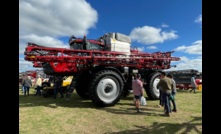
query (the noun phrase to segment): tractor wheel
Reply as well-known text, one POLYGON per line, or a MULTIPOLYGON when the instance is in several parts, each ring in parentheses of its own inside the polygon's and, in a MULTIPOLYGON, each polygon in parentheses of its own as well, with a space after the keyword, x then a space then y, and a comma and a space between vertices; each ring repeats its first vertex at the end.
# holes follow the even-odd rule
POLYGON ((46 88, 44 87, 49 87, 51 85, 48 83, 42 83, 42 89, 46 88))
POLYGON ((91 78, 91 74, 89 72, 85 72, 81 74, 80 75, 76 80, 76 91, 79 96, 84 99, 89 99, 89 95, 88 91, 90 78, 91 78))
POLYGON ((92 101, 95 105, 99 107, 112 106, 119 102, 122 95, 124 84, 122 79, 119 74, 111 70, 103 70, 96 73, 89 86, 89 89, 90 97, 92 101))
POLYGON ((161 74, 159 72, 155 72, 151 74, 150 74, 146 80, 146 83, 148 83, 144 86, 146 93, 150 100, 155 100, 159 99, 159 89, 157 89, 157 84, 158 84, 160 80, 159 77, 161 74))
POLYGON ((48 98, 49 97, 48 90, 43 88, 48 87, 48 83, 42 83, 42 94, 44 98, 48 98))
POLYGON ((42 93, 43 97, 47 98, 54 94, 54 89, 45 89, 46 87, 50 87, 50 83, 46 82, 42 83, 42 93))

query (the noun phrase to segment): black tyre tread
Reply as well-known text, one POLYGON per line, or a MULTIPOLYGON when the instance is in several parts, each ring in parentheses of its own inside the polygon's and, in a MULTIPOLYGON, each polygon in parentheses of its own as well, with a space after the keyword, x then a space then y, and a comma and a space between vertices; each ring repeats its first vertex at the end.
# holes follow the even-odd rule
POLYGON ((50 87, 50 83, 46 82, 43 82, 42 84, 42 88, 46 87, 50 87))
POLYGON ((48 92, 49 91, 43 88, 45 87, 49 87, 50 85, 51 84, 47 82, 43 82, 42 85, 42 90, 45 90, 43 91, 42 91, 42 95, 44 98, 48 98, 50 96, 48 92))
POLYGON ((157 100, 160 98, 156 96, 153 91, 152 86, 153 83, 156 77, 160 76, 160 73, 158 72, 153 72, 155 73, 151 73, 148 77, 146 83, 147 83, 145 87, 145 90, 147 95, 150 100, 157 100))
POLYGON ((119 74, 112 70, 102 70, 98 72, 97 72, 91 82, 90 81, 89 90, 90 98, 94 104, 98 107, 103 107, 112 106, 119 102, 121 98, 122 97, 124 84, 122 79, 121 78, 119 74), (101 78, 101 77, 105 77, 103 76, 111 76, 117 79, 119 83, 120 87, 120 89, 118 97, 112 102, 108 104, 107 104, 101 100, 99 98, 96 92, 96 88, 97 84, 101 78))
POLYGON ((90 81, 89 83, 91 77, 89 73, 90 72, 85 72, 81 74, 76 80, 76 91, 79 96, 84 99, 88 99, 90 98, 89 96, 88 89, 89 85, 90 81))

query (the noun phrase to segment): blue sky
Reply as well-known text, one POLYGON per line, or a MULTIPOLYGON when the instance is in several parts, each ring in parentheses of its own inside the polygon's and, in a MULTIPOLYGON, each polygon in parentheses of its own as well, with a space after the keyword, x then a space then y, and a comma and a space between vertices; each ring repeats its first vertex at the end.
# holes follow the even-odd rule
POLYGON ((33 68, 32 63, 24 60, 24 50, 27 42, 32 42, 41 45, 52 47, 57 47, 68 48, 68 40, 71 35, 75 35, 77 37, 83 37, 84 33, 90 39, 96 39, 106 33, 113 32, 117 32, 125 34, 131 37, 132 41, 131 46, 136 47, 141 51, 150 53, 159 51, 163 52, 170 51, 175 51, 171 56, 180 57, 180 61, 173 62, 170 64, 178 66, 176 68, 172 68, 169 70, 192 69, 196 69, 201 72, 202 70, 202 0, 118 0, 104 0, 106 1, 91 0, 19 0, 19 72, 30 70, 35 70, 40 68, 33 68))

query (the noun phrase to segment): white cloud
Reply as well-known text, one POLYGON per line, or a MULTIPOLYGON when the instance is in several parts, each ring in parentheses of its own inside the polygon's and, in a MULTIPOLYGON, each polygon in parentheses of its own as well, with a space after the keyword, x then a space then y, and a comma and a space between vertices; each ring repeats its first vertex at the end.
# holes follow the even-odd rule
POLYGON ((55 38, 49 37, 50 36, 45 36, 41 37, 33 34, 29 35, 27 35, 21 36, 19 38, 19 54, 23 54, 25 49, 26 45, 27 42, 31 42, 39 45, 50 47, 56 47, 65 48, 69 48, 69 45, 67 44, 65 44, 61 41, 55 38))
POLYGON ((173 50, 178 51, 190 54, 196 54, 201 55, 202 53, 202 40, 197 40, 199 41, 195 41, 192 45, 188 46, 183 45, 178 47, 173 50))
POLYGON ((98 19, 98 16, 97 11, 92 8, 91 5, 84 0, 65 0, 65 2, 62 0, 19 0, 19 34, 21 35, 25 35, 34 34, 40 36, 71 36, 69 35, 81 36, 88 33, 88 29, 94 27, 98 19))
POLYGON ((142 26, 144 27, 139 27, 135 28, 131 31, 130 36, 132 40, 137 42, 140 43, 145 44, 149 44, 162 43, 167 40, 170 40, 178 38, 178 35, 174 33, 176 33, 176 31, 171 31, 169 32, 163 31, 159 28, 157 28, 149 26, 142 26))
POLYGON ((166 28, 170 26, 168 25, 163 23, 161 26, 161 27, 166 28))
POLYGON ((157 47, 155 46, 151 46, 147 47, 147 49, 157 49, 157 47))
POLYGON ((199 15, 195 20, 194 22, 197 23, 202 23, 202 15, 199 15))
MULTIPOLYGON (((191 69, 195 69, 199 71, 200 72, 202 72, 202 57, 198 57, 191 59, 190 59, 186 57, 179 57, 182 59, 179 61, 174 62, 177 64, 175 64, 176 66, 175 68, 173 67, 169 69, 166 70, 180 70, 191 69)), ((171 65, 174 63, 172 60, 171 65)))
POLYGON ((186 62, 190 61, 189 60, 187 57, 183 56, 180 57, 181 61, 186 62))
POLYGON ((171 32, 164 32, 163 30, 162 34, 161 32, 163 40, 168 40, 175 39, 179 36, 175 34, 177 32, 172 30, 171 32))
POLYGON ((193 41, 192 45, 188 46, 185 46, 185 45, 177 47, 175 50, 176 51, 184 52, 184 53, 197 55, 197 56, 191 59, 184 56, 179 58, 181 58, 181 60, 179 61, 175 63, 177 63, 176 66, 178 67, 169 69, 170 70, 178 70, 191 69, 195 69, 199 71, 200 72, 202 72, 202 40, 199 40, 194 42, 193 41))
MULTIPOLYGON (((84 34, 88 34, 88 30, 91 28, 95 28, 95 24, 97 23, 98 19, 98 14, 96 10, 92 8, 90 4, 84 0, 65 0, 65 2, 62 0, 19 0, 19 56, 23 56, 27 41, 28 42, 32 42, 41 45, 51 47, 61 47, 65 48, 69 47, 68 45, 63 43, 62 41, 58 40, 58 38, 63 36, 68 37, 72 35, 79 36, 83 36, 84 34)), ((19 71, 26 70, 34 69, 31 62, 23 61, 19 61, 19 71)))
POLYGON ((137 48, 139 52, 140 50, 141 52, 144 51, 144 47, 139 47, 137 48))
POLYGON ((25 61, 24 58, 19 58, 19 72, 24 72, 28 70, 33 70, 33 63, 28 61, 25 61))

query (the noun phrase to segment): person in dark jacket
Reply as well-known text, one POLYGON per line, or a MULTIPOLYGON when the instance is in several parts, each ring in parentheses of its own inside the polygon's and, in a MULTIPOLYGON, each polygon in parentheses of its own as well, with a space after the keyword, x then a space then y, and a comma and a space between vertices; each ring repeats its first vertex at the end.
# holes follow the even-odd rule
POLYGON ((57 93, 59 92, 61 96, 61 98, 64 98, 61 88, 62 87, 63 77, 61 76, 55 76, 54 83, 54 97, 52 98, 56 99, 57 97, 57 93))

